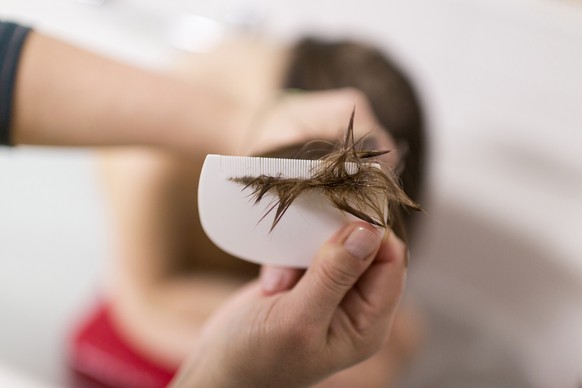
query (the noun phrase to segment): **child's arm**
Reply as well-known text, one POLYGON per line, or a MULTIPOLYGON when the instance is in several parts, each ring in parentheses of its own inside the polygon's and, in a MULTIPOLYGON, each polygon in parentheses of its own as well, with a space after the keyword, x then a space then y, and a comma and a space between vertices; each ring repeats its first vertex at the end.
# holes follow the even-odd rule
POLYGON ((106 150, 98 154, 100 175, 103 182, 104 197, 110 210, 107 214, 114 243, 107 281, 108 300, 117 328, 136 350, 170 369, 175 368, 189 353, 199 333, 199 327, 214 310, 247 279, 233 273, 243 265, 252 264, 227 257, 210 243, 202 231, 198 219, 196 203, 197 184, 200 167, 198 159, 140 147, 122 149, 106 150), (221 274, 218 270, 227 270, 227 263, 234 263, 234 268, 221 274), (205 269, 213 266, 214 273, 205 269))

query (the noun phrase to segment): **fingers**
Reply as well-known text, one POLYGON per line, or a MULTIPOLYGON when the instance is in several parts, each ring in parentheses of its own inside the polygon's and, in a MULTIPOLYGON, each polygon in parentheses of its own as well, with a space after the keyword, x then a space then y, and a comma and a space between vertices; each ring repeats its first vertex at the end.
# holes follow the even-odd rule
POLYGON ((382 238, 381 232, 365 222, 356 222, 347 226, 328 242, 322 248, 310 267, 290 294, 295 306, 300 307, 298 313, 303 313, 310 320, 330 322, 337 308, 345 296, 372 262, 380 246, 382 238))
POLYGON ((375 260, 363 274, 341 304, 341 309, 349 318, 354 330, 363 334, 377 329, 383 331, 387 330, 390 316, 394 314, 399 303, 405 281, 406 267, 405 263, 407 251, 404 243, 393 232, 388 231, 376 256, 375 260))
POLYGON ((297 282, 303 274, 304 270, 300 269, 270 266, 262 266, 260 274, 260 284, 264 295, 271 295, 291 289, 297 282))
POLYGON ((339 89, 314 92, 310 93, 312 101, 309 107, 315 111, 311 116, 299 116, 303 122, 302 129, 308 129, 307 137, 311 139, 316 135, 325 136, 324 139, 334 140, 343 136, 351 113, 355 106, 356 112, 354 119, 354 134, 356 138, 362 137, 379 127, 379 123, 374 114, 370 103, 366 95, 354 88, 343 88, 339 89), (305 120, 309 117, 309 121, 305 120))
POLYGON ((344 88, 332 90, 307 92, 303 93, 286 93, 275 100, 261 111, 245 135, 245 139, 239 141, 238 153, 255 155, 267 152, 291 144, 301 144, 313 140, 325 140, 334 141, 342 137, 352 111, 356 105, 356 112, 354 130, 354 135, 358 138, 380 127, 367 98, 361 91, 351 88, 344 88))

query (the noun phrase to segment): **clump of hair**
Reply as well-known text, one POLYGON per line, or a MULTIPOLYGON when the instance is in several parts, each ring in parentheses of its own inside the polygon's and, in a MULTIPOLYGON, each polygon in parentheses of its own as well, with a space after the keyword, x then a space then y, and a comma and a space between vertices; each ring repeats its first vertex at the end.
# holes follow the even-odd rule
POLYGON ((320 159, 321 165, 312 172, 310 178, 285 178, 281 176, 271 176, 261 175, 257 177, 248 176, 231 178, 231 180, 244 185, 244 190, 250 188, 256 205, 268 194, 274 194, 277 199, 267 210, 261 220, 275 210, 275 214, 270 231, 275 228, 291 204, 301 195, 310 192, 321 193, 335 207, 373 225, 381 227, 402 227, 399 215, 399 208, 421 211, 421 207, 405 194, 393 172, 380 163, 374 163, 373 158, 386 154, 390 150, 361 150, 362 138, 355 142, 353 131, 355 108, 351 115, 344 140, 335 150, 320 159))

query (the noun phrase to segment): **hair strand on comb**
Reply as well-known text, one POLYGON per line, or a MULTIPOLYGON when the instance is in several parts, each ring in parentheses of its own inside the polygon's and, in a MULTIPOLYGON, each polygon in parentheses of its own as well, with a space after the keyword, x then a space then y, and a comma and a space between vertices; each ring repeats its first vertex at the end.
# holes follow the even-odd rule
POLYGON ((382 164, 369 160, 390 152, 389 150, 361 150, 362 138, 355 142, 353 133, 355 108, 352 112, 344 140, 337 149, 320 159, 321 165, 312 171, 310 178, 287 178, 280 176, 271 176, 261 175, 257 177, 246 176, 229 179, 244 186, 243 190, 252 189, 251 196, 256 204, 262 201, 268 193, 277 198, 267 209, 261 220, 274 211, 274 216, 270 231, 274 229, 290 206, 299 196, 308 192, 321 193, 335 207, 373 225, 381 227, 392 227, 399 222, 398 208, 421 211, 422 207, 407 196, 399 185, 397 177, 392 170, 382 164))

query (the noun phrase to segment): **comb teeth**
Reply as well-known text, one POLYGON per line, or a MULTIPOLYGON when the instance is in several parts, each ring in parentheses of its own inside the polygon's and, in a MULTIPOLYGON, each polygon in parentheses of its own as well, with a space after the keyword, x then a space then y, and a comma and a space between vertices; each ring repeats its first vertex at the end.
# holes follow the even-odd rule
POLYGON ((223 178, 227 179, 245 177, 243 176, 257 177, 262 175, 269 176, 279 176, 283 178, 292 178, 307 179, 322 166, 322 162, 318 160, 286 159, 280 158, 251 157, 235 156, 220 156, 221 171, 223 178))

